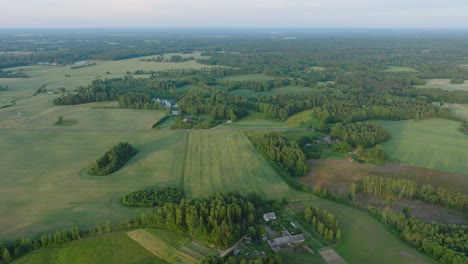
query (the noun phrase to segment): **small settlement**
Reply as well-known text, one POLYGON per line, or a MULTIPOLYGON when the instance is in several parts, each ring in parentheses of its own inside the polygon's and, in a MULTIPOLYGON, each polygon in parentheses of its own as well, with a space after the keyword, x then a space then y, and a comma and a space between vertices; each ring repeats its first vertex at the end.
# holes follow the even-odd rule
MULTIPOLYGON (((269 237, 264 237, 264 240, 268 242, 268 243, 272 249, 272 250, 276 251, 280 250, 280 248, 293 244, 300 243, 305 241, 305 238, 303 234, 299 234, 293 235, 286 229, 285 228, 282 232, 282 236, 267 238, 269 237)), ((264 220, 267 222, 273 221, 276 219, 276 215, 274 212, 270 212, 263 215, 264 220)), ((291 222, 293 227, 296 226, 293 222, 291 222)))

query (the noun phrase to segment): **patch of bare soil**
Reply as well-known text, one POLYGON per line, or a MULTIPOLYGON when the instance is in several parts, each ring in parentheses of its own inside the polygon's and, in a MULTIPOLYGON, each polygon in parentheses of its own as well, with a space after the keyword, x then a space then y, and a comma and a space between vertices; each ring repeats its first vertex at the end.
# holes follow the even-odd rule
POLYGON ((319 251, 320 254, 327 264, 346 264, 347 262, 342 258, 331 248, 324 248, 319 251))
MULTIPOLYGON (((403 206, 408 206, 411 210, 412 216, 417 218, 428 222, 435 221, 440 223, 449 224, 468 224, 468 213, 461 213, 455 210, 445 208, 438 206, 427 204, 421 201, 415 200, 393 199, 389 207, 392 210, 396 212, 402 212, 403 206)), ((385 202, 383 197, 374 196, 363 194, 357 194, 356 201, 364 205, 370 205, 382 209, 386 207, 385 202)))
MULTIPOLYGON (((468 174, 459 174, 440 171, 398 164, 375 165, 367 164, 361 164, 344 160, 310 160, 309 163, 311 170, 308 175, 299 179, 300 182, 308 185, 313 188, 325 188, 332 192, 346 195, 350 184, 370 175, 396 179, 401 178, 406 178, 416 181, 418 185, 429 184, 438 187, 444 187, 457 189, 463 191, 468 190, 468 174)), ((463 214, 454 210, 428 204, 415 200, 401 200, 395 199, 389 208, 400 213, 405 205, 411 208, 413 216, 426 221, 433 221, 450 224, 464 224, 468 223, 468 213, 463 214)), ((380 208, 384 208, 384 198, 359 194, 356 200, 364 205, 371 205, 380 208)))
POLYGON ((324 187, 333 192, 338 193, 343 195, 347 193, 349 185, 353 182, 359 181, 362 177, 370 175, 379 176, 386 178, 406 178, 416 181, 419 185, 430 184, 434 186, 452 188, 463 191, 468 190, 468 174, 461 174, 445 172, 436 170, 416 167, 398 164, 374 165, 368 164, 360 164, 356 162, 350 162, 346 160, 310 160, 309 163, 311 169, 307 176, 300 178, 299 181, 308 185, 314 188, 324 187))

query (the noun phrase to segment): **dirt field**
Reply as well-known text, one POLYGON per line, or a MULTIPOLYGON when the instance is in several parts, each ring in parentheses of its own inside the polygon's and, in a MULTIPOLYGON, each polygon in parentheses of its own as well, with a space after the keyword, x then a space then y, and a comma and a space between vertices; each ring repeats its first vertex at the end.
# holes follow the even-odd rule
POLYGON ((347 262, 336 253, 333 249, 329 248, 324 248, 319 251, 320 255, 323 257, 327 264, 346 264, 347 262))
MULTIPOLYGON (((467 182, 468 175, 451 173, 403 165, 383 165, 379 166, 366 164, 352 163, 345 160, 313 160, 308 162, 312 169, 306 177, 300 178, 300 182, 305 183, 314 188, 323 187, 333 192, 346 195, 350 184, 359 180, 364 176, 371 175, 394 178, 406 178, 414 180, 420 185, 429 183, 435 186, 451 187, 465 191, 468 189, 467 182)), ((468 214, 462 214, 454 210, 428 204, 415 200, 401 200, 395 199, 390 206, 392 210, 400 212, 404 206, 410 206, 413 216, 426 221, 436 221, 441 223, 454 224, 466 224, 468 221, 468 214)), ((382 208, 384 207, 384 198, 359 194, 356 200, 364 205, 370 205, 382 208)))
MULTIPOLYGON (((450 224, 468 224, 468 214, 466 213, 463 214, 455 210, 445 208, 425 203, 421 201, 417 200, 412 200, 396 199, 391 202, 390 209, 396 212, 402 212, 403 206, 408 206, 411 210, 413 216, 419 219, 430 222, 435 221, 439 223, 450 224)), ((382 197, 371 196, 363 194, 357 194, 356 201, 365 205, 371 205, 382 209, 386 206, 385 203, 385 199, 382 197)))
POLYGON ((430 184, 434 186, 447 187, 464 191, 468 190, 468 174, 452 173, 435 170, 404 165, 395 165, 391 164, 378 166, 367 164, 351 163, 345 160, 311 160, 309 163, 311 170, 307 176, 299 179, 299 181, 315 188, 324 187, 333 192, 342 194, 346 194, 350 184, 359 180, 364 176, 369 175, 380 176, 386 178, 406 178, 416 181, 419 185, 426 184, 430 184))

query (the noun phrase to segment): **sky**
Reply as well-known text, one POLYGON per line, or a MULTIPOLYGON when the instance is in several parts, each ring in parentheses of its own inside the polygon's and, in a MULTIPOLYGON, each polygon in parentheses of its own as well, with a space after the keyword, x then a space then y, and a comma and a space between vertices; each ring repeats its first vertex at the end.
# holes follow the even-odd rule
POLYGON ((0 27, 5 28, 43 27, 54 28, 85 27, 268 27, 392 27, 415 28, 440 28, 451 27, 464 28, 468 27, 468 0, 281 0, 118 0, 2 0, 1 6, 0 27))

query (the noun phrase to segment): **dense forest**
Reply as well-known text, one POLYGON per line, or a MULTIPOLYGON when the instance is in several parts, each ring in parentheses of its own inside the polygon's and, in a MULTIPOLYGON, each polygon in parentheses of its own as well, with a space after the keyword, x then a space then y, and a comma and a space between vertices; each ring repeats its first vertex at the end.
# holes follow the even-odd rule
POLYGON ((294 141, 290 142, 287 138, 276 133, 268 133, 261 136, 255 136, 251 137, 251 141, 258 151, 268 159, 277 163, 292 176, 304 176, 308 171, 308 167, 306 163, 306 159, 304 154, 301 150, 298 144, 294 141))
POLYGON ((167 187, 159 189, 149 189, 136 191, 126 195, 122 196, 122 203, 127 206, 142 207, 149 207, 160 206, 166 203, 179 203, 183 196, 183 192, 177 188, 171 187, 167 187))
POLYGON ((354 147, 361 146, 365 148, 372 147, 380 143, 382 143, 390 139, 390 133, 383 128, 377 125, 357 122, 357 123, 343 125, 339 123, 334 126, 330 134, 331 138, 339 139, 345 141, 354 147))
POLYGON ((183 199, 178 203, 165 203, 157 208, 151 213, 142 214, 138 219, 128 220, 122 225, 134 226, 166 228, 171 230, 188 232, 192 236, 218 248, 225 248, 238 240, 241 236, 247 232, 248 227, 256 225, 257 221, 261 218, 262 209, 260 209, 262 201, 256 196, 250 196, 244 197, 236 193, 222 193, 220 194, 210 195, 200 199, 187 200, 183 199))
POLYGON ((110 174, 116 171, 125 165, 126 162, 138 152, 133 146, 128 143, 124 142, 120 142, 120 143, 114 146, 95 161, 91 167, 87 172, 92 175, 102 176, 110 174))
POLYGON ((263 200, 257 195, 253 193, 243 196, 237 193, 230 192, 208 195, 202 198, 189 200, 183 199, 176 203, 171 202, 160 203, 158 207, 152 211, 143 213, 131 219, 124 219, 119 225, 113 226, 107 220, 104 225, 99 220, 95 227, 86 232, 81 231, 76 227, 59 230, 55 232, 43 235, 37 240, 27 238, 17 239, 13 245, 5 247, 0 243, 0 262, 19 257, 34 250, 61 245, 70 241, 77 240, 90 236, 101 235, 116 230, 142 228, 162 228, 182 232, 188 232, 191 236, 217 248, 225 248, 239 239, 249 228, 256 226, 264 211, 270 210, 271 203, 263 200))

